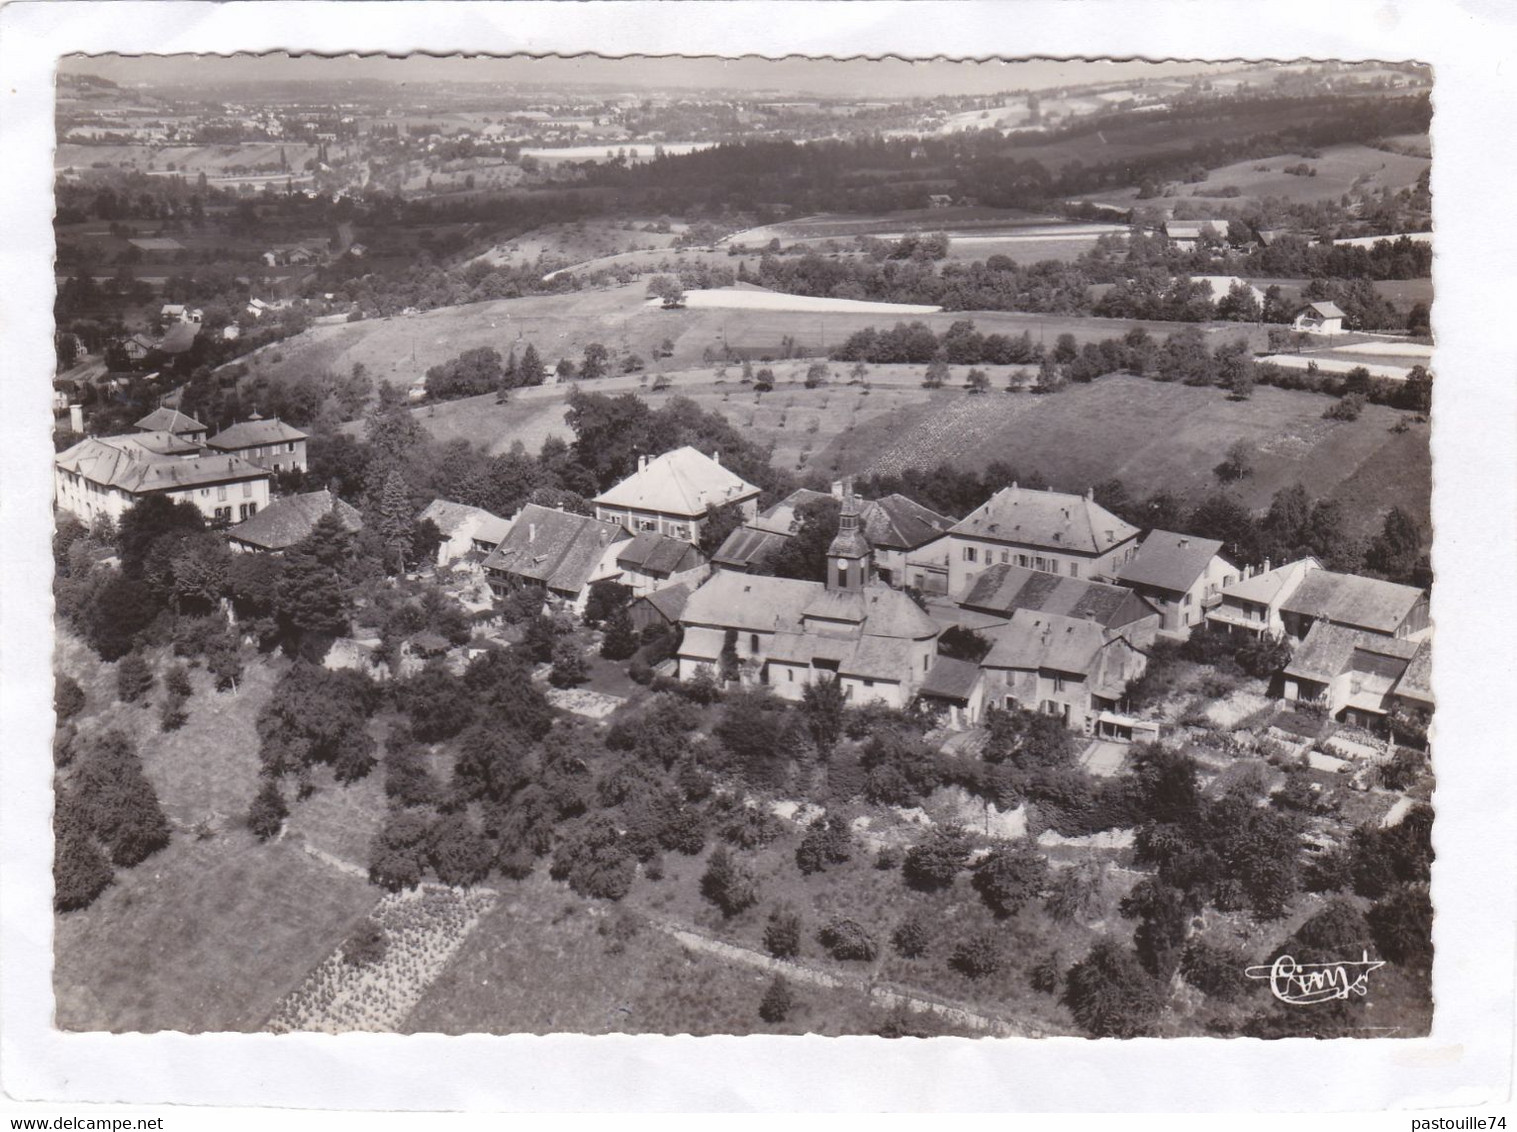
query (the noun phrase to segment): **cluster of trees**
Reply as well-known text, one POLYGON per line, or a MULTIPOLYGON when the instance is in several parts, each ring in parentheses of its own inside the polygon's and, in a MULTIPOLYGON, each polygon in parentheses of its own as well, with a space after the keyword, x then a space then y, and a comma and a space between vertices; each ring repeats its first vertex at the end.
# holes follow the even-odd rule
POLYGON ((503 394, 513 388, 540 385, 546 380, 547 370, 534 345, 528 343, 519 361, 513 348, 504 362, 499 351, 492 347, 481 347, 465 351, 455 358, 426 370, 426 388, 428 397, 434 400, 449 400, 495 392, 503 394))

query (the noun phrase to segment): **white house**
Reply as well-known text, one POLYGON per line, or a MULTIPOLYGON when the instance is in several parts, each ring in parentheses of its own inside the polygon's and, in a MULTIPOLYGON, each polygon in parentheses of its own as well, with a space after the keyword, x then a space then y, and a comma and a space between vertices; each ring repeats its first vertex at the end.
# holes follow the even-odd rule
POLYGON ((127 509, 153 494, 193 503, 211 523, 229 523, 248 519, 269 503, 271 474, 266 470, 232 455, 199 455, 199 449, 166 432, 84 439, 55 457, 55 506, 72 513, 88 524, 104 514, 116 522, 127 509))
POLYGON ((632 533, 655 532, 694 543, 699 541, 700 531, 711 510, 724 505, 737 505, 745 522, 755 519, 760 489, 723 467, 718 456, 710 457, 691 446, 684 446, 654 458, 640 457, 638 471, 594 499, 597 519, 619 524, 632 533))
POLYGON ((1343 332, 1344 312, 1335 304, 1329 301, 1319 301, 1305 304, 1296 311, 1292 323, 1292 329, 1298 332, 1325 335, 1335 335, 1343 332))
POLYGON ((1134 591, 1160 611, 1162 633, 1181 638, 1188 637, 1192 628, 1203 623, 1206 609, 1218 603, 1223 587, 1237 582, 1242 574, 1238 568, 1221 556, 1221 541, 1154 529, 1144 538, 1135 555, 1119 569, 1116 581, 1134 591))
POLYGON ((437 499, 430 503, 418 516, 419 521, 431 520, 444 538, 437 549, 436 562, 439 566, 448 565, 471 553, 487 555, 497 547, 510 530, 511 522, 483 509, 447 500, 437 499))

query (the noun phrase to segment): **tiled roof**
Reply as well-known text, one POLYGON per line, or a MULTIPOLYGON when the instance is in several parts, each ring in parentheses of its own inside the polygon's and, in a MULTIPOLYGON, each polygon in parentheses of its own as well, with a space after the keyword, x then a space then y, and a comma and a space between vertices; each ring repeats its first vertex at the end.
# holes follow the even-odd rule
POLYGON ((1306 572, 1320 568, 1320 564, 1315 558, 1307 557, 1240 581, 1221 590, 1223 597, 1266 605, 1271 604, 1286 586, 1295 585, 1306 572))
POLYGON ((953 518, 939 514, 902 495, 893 493, 876 500, 862 502, 860 513, 862 529, 872 545, 888 549, 912 550, 933 541, 949 531, 956 524, 953 518))
POLYGON ((784 536, 794 533, 798 510, 805 504, 828 500, 834 498, 829 493, 802 488, 793 492, 783 500, 765 509, 749 526, 784 536))
POLYGON ((1115 628, 1156 612, 1147 602, 1127 588, 997 563, 976 576, 956 601, 962 607, 1005 618, 1021 608, 1094 621, 1108 628, 1115 628))
POLYGON ((485 559, 484 567, 542 583, 557 592, 578 594, 591 579, 608 547, 627 538, 627 534, 620 526, 588 517, 528 503, 513 521, 511 529, 499 546, 485 559))
POLYGON ((267 419, 256 419, 235 423, 209 439, 208 446, 224 450, 238 450, 261 445, 294 441, 307 439, 307 434, 275 418, 267 419))
POLYGON ((897 682, 901 682, 909 676, 910 659, 903 652, 900 640, 867 633, 858 640, 849 656, 840 662, 839 669, 841 675, 897 682))
POLYGON ((1419 645, 1395 689, 1395 694, 1404 698, 1420 701, 1430 706, 1435 702, 1431 683, 1432 669, 1432 642, 1424 640, 1419 645))
POLYGON ((1323 318, 1345 318, 1344 312, 1334 303, 1330 301, 1318 301, 1306 304, 1299 313, 1303 313, 1308 310, 1323 318))
POLYGON ((744 568, 761 562, 781 547, 789 536, 750 526, 744 526, 733 530, 713 556, 712 561, 719 565, 731 568, 744 568))
POLYGON ((818 582, 725 572, 719 572, 709 579, 691 595, 681 619, 686 624, 714 625, 748 631, 798 631, 801 625, 802 612, 825 587, 818 582))
MULTIPOLYGON (((200 454, 199 445, 172 432, 160 430, 139 432, 118 438, 154 456, 169 457, 186 457, 200 454)), ((107 442, 113 442, 116 438, 107 438, 107 442)))
POLYGON ((1307 574, 1295 591, 1281 605, 1283 611, 1316 618, 1323 618, 1339 624, 1392 635, 1410 612, 1425 596, 1423 591, 1413 587, 1371 578, 1316 569, 1307 574))
POLYGON ((1223 544, 1220 540, 1204 539, 1162 530, 1152 530, 1144 538, 1135 555, 1117 572, 1120 581, 1135 585, 1147 585, 1179 593, 1187 591, 1206 571, 1212 559, 1220 553, 1223 544))
POLYGON ((1360 631, 1326 622, 1317 622, 1296 649, 1284 671, 1286 675, 1326 683, 1346 671, 1358 652, 1405 662, 1410 661, 1419 649, 1418 643, 1360 631))
POLYGON ((144 432, 159 431, 166 431, 179 434, 207 431, 207 426, 184 414, 175 409, 160 406, 136 422, 134 427, 144 432))
POLYGON ((656 590, 640 599, 653 607, 670 623, 680 620, 693 588, 687 581, 656 590))
POLYGON ((641 573, 665 576, 697 568, 703 561, 698 549, 688 542, 655 532, 645 532, 635 536, 619 548, 616 561, 619 567, 641 573))
POLYGON ((749 498, 760 490, 693 447, 685 446, 663 454, 595 499, 597 505, 616 508, 622 507, 665 514, 695 517, 703 516, 709 508, 749 498))
POLYGON ((952 528, 952 533, 960 536, 1039 548, 1060 550, 1089 555, 1098 555, 1138 534, 1138 530, 1086 496, 1018 488, 1014 485, 999 492, 952 528))
POLYGON ((969 661, 938 655, 926 676, 920 689, 922 694, 964 702, 968 699, 980 677, 981 670, 979 665, 969 661))
POLYGON ((1107 638, 1101 627, 1090 621, 1022 609, 1014 613, 1009 624, 985 630, 993 642, 990 653, 982 661, 982 667, 1027 670, 1047 669, 1074 674, 1087 673, 1107 638))
POLYGON ((472 537, 481 541, 490 541, 490 535, 498 531, 498 536, 492 540, 497 543, 503 538, 509 529, 510 523, 481 508, 443 499, 435 499, 424 508, 417 520, 431 520, 444 536, 450 536, 466 527, 470 529, 472 537))
POLYGON ((326 490, 289 496, 274 501, 247 520, 230 528, 227 533, 229 538, 268 550, 283 550, 306 538, 325 514, 334 513, 345 530, 356 532, 363 527, 361 515, 352 507, 326 490))
POLYGON ((138 436, 87 438, 54 457, 56 466, 101 486, 117 488, 130 494, 180 490, 194 486, 268 477, 268 472, 234 456, 219 455, 190 458, 161 454, 141 444, 138 436))

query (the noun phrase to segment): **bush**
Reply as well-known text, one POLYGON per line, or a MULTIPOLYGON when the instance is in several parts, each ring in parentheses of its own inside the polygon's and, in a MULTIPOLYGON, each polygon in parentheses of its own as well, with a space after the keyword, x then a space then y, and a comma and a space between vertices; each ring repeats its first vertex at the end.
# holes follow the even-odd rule
POLYGON ((930 949, 932 933, 926 918, 919 913, 913 913, 901 922, 892 934, 891 941, 898 954, 906 958, 920 958, 926 956, 930 949))
POLYGON ((552 656, 552 667, 549 674, 549 683, 558 688, 569 688, 585 682, 588 678, 588 668, 580 649, 572 637, 564 636, 554 646, 552 656))
POLYGON ((171 830, 152 785, 145 775, 133 743, 122 731, 112 730, 81 744, 75 776, 79 814, 91 834, 103 845, 114 865, 133 866, 168 844, 171 830))
POLYGON ((383 959, 388 949, 388 936, 384 928, 372 918, 366 918, 353 935, 342 946, 342 955, 345 962, 354 966, 368 966, 376 963, 383 959))
POLYGON ((907 851, 904 861, 903 871, 908 884, 922 891, 934 891, 950 886, 967 861, 970 848, 968 837, 963 830, 954 825, 934 828, 924 839, 907 851))
POLYGON ((68 675, 60 674, 55 678, 54 699, 54 708, 59 723, 65 722, 80 713, 86 707, 86 696, 78 682, 68 675))
POLYGON ((756 849, 772 843, 779 835, 781 827, 778 819, 773 815, 756 807, 739 806, 720 830, 723 839, 743 849, 756 849))
POLYGON ((802 925, 799 915, 788 909, 776 908, 770 914, 763 936, 764 945, 771 955, 777 958, 790 958, 799 954, 802 931, 802 925))
POLYGON ((872 961, 877 955, 877 945, 869 934, 856 921, 846 918, 836 918, 818 932, 818 940, 835 959, 847 961, 872 961))
POLYGON ((1242 995, 1247 988, 1244 969, 1247 964, 1246 957, 1240 952, 1195 938, 1187 944, 1180 959, 1179 970, 1186 981, 1210 997, 1223 1002, 1233 1001, 1242 995))
POLYGON ((957 946, 950 957, 950 965, 956 970, 973 979, 980 979, 996 973, 1002 969, 1007 959, 1003 942, 996 932, 986 931, 974 935, 957 946))
POLYGON ((160 706, 160 726, 162 731, 167 732, 178 730, 187 721, 186 700, 184 696, 170 691, 165 697, 160 706))
POLYGON ((1346 421, 1353 421, 1358 419, 1362 412, 1365 402, 1363 395, 1356 393, 1350 393, 1328 408, 1323 414, 1324 419, 1346 421))
POLYGON ((121 702, 134 703, 141 699, 151 688, 154 682, 154 678, 151 668, 145 658, 139 652, 132 652, 121 659, 116 671, 118 697, 121 702))
POLYGON ((1072 966, 1066 976, 1066 986, 1061 1000, 1070 1010, 1077 1023, 1092 1036, 1128 1038, 1142 1036, 1149 1033, 1163 1005, 1159 989, 1132 952, 1113 940, 1103 939, 1094 945, 1086 958, 1072 966))
POLYGON ((185 699, 189 698, 193 692, 188 670, 183 664, 175 664, 168 669, 164 676, 164 687, 170 694, 185 699))
POLYGON ((112 881, 113 873, 110 863, 90 833, 74 796, 69 793, 60 793, 54 818, 55 840, 53 868, 54 888, 53 904, 55 911, 63 912, 81 909, 91 904, 112 881))
POLYGON ((734 860, 725 846, 719 846, 711 853, 707 868, 700 881, 701 893, 729 918, 755 904, 759 898, 756 882, 750 870, 740 862, 734 860))
POLYGON ((282 828, 289 811, 277 782, 271 779, 265 779, 249 809, 246 820, 249 830, 261 841, 266 841, 278 834, 282 828))
POLYGON ((793 999, 788 982, 781 976, 777 975, 770 984, 760 1004, 759 1011, 760 1016, 765 1022, 778 1023, 785 1021, 793 1007, 793 999))
POLYGON ((549 873, 554 879, 566 881, 573 890, 581 894, 609 900, 619 900, 627 894, 636 875, 637 863, 625 843, 622 835, 609 816, 602 815, 589 822, 574 836, 564 839, 555 850, 549 873))
POLYGON ((824 871, 829 865, 847 862, 852 856, 853 840, 848 821, 840 814, 835 813, 819 817, 812 822, 797 849, 795 855, 797 866, 804 875, 824 871))
POLYGON ((1044 858, 1026 838, 1014 842, 998 845, 974 867, 973 885, 987 905, 999 916, 1012 916, 1029 901, 1039 895, 1048 878, 1048 868, 1044 858))
POLYGON ((1433 911, 1427 889, 1419 885, 1404 885, 1398 887, 1370 909, 1367 918, 1376 946, 1385 957, 1395 963, 1426 969, 1431 966, 1433 955, 1432 929, 1433 925, 1433 911))

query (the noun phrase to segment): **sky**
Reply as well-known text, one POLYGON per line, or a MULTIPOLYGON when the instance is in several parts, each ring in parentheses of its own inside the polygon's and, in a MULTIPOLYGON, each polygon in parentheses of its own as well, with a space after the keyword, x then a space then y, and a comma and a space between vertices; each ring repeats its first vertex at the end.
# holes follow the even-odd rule
POLYGON ((1036 60, 1015 62, 861 60, 674 58, 611 59, 600 57, 495 58, 346 56, 334 58, 280 55, 257 56, 67 56, 59 66, 66 73, 92 73, 125 85, 140 83, 214 86, 248 82, 367 79, 401 82, 474 81, 484 82, 607 85, 637 89, 733 89, 746 92, 769 91, 877 98, 900 98, 946 94, 975 95, 1003 91, 1195 74, 1223 69, 1219 64, 1036 60))

